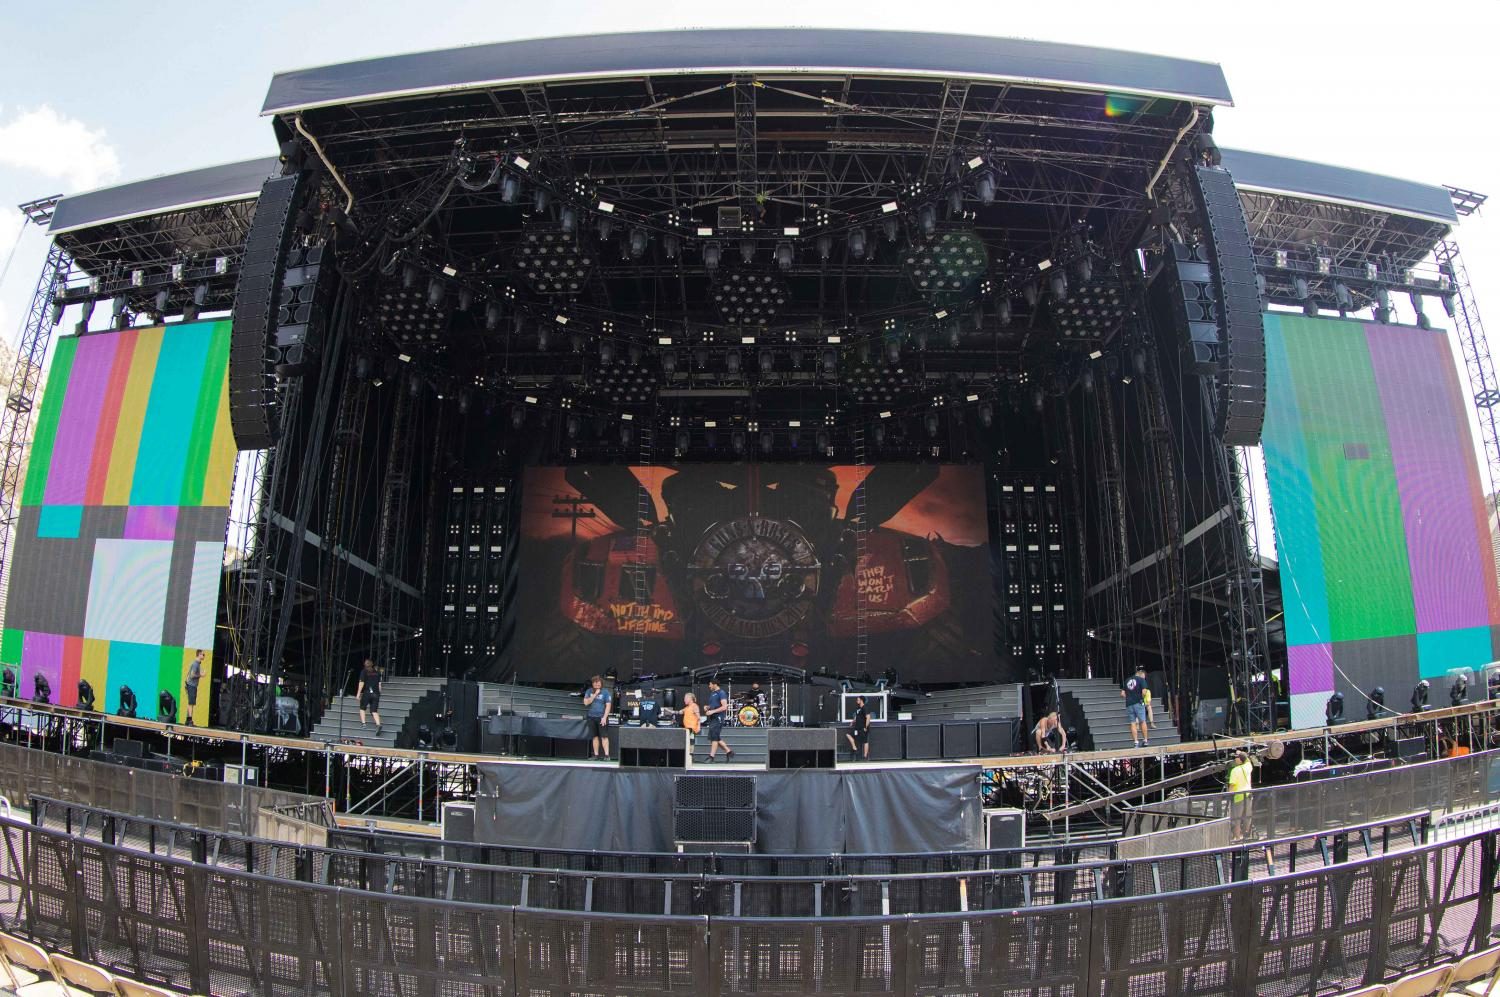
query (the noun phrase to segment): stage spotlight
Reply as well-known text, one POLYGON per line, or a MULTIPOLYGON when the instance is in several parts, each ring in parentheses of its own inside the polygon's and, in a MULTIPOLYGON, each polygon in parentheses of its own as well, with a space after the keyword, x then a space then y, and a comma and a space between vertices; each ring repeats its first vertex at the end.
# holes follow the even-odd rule
POLYGON ((790 243, 784 241, 777 243, 775 250, 775 257, 778 268, 783 271, 790 271, 794 260, 792 247, 790 243))
POLYGON ((939 415, 934 411, 928 411, 924 417, 924 425, 929 436, 936 437, 939 431, 940 425, 939 415))
POLYGON ((581 421, 576 414, 569 414, 566 419, 565 425, 565 429, 567 436, 570 440, 577 438, 581 430, 581 421))
POLYGON ((459 310, 466 312, 470 310, 474 303, 474 296, 472 290, 466 287, 461 287, 458 292, 457 297, 457 306, 459 310))
POLYGON ((1094 372, 1090 369, 1085 369, 1080 376, 1080 383, 1085 392, 1093 392, 1095 385, 1095 377, 1094 372))
POLYGON ((1080 283, 1087 283, 1092 277, 1092 261, 1090 257, 1086 255, 1076 261, 1075 266, 1075 275, 1080 283))
POLYGON ((703 260, 706 271, 715 271, 719 267, 722 254, 722 248, 719 242, 710 242, 704 245, 703 254, 703 260))
POLYGON ((822 352, 821 359, 821 364, 824 375, 831 376, 836 373, 837 363, 837 354, 835 350, 831 349, 827 349, 822 352))
POLYGON ((1059 302, 1066 301, 1068 292, 1068 288, 1066 276, 1060 269, 1053 273, 1049 279, 1049 284, 1050 290, 1054 299, 1059 302))
POLYGON ((95 710, 96 697, 92 685, 86 680, 81 679, 78 684, 77 695, 77 707, 82 710, 89 711, 95 710))
POLYGON ((1335 282, 1334 287, 1335 298, 1338 309, 1341 313, 1346 313, 1353 310, 1353 303, 1352 294, 1348 286, 1341 282, 1335 282))
POLYGON ((715 429, 711 428, 706 428, 704 434, 704 438, 707 449, 711 451, 716 448, 717 440, 717 433, 715 429))
POLYGON ((1045 396, 1043 390, 1039 387, 1032 389, 1031 397, 1033 409, 1039 413, 1043 411, 1045 406, 1045 396))
POLYGON ((676 435, 676 449, 680 452, 685 452, 690 449, 691 441, 691 437, 688 429, 679 429, 676 435))
POLYGON ((1023 286, 1022 290, 1023 298, 1028 307, 1035 308, 1039 300, 1040 290, 1036 281, 1027 281, 1023 286))
POLYGON ((1416 291, 1412 291, 1409 295, 1410 299, 1415 315, 1417 325, 1423 329, 1431 329, 1431 321, 1425 313, 1423 309, 1423 295, 1416 291))
POLYGON ((1414 688, 1411 697, 1411 711, 1416 713, 1425 712, 1428 708, 1430 682, 1423 678, 1414 688))
POLYGON ((877 422, 873 428, 873 439, 877 447, 884 445, 886 437, 886 431, 883 423, 877 422))
POLYGON ((794 370, 799 370, 803 367, 805 355, 801 348, 793 348, 789 353, 789 358, 791 365, 794 370))
POLYGON ((885 237, 888 242, 895 242, 899 234, 899 225, 896 215, 887 215, 882 221, 882 230, 885 237))
POLYGON ((819 454, 826 454, 831 449, 830 435, 827 430, 821 429, 815 433, 815 441, 819 454))
POLYGON ((632 439, 632 430, 630 424, 626 423, 621 423, 619 430, 619 435, 620 441, 623 446, 629 446, 632 439))
POLYGON ((600 242, 604 242, 609 240, 614 230, 614 220, 607 215, 602 215, 597 219, 596 226, 596 230, 600 242))
POLYGON ((1375 298, 1374 317, 1377 322, 1383 324, 1389 324, 1392 316, 1392 306, 1389 291, 1384 287, 1375 289, 1375 298))
POLYGON ((990 428, 993 424, 993 408, 990 402, 985 402, 980 405, 978 412, 980 425, 986 428, 990 428))
POLYGON ((87 331, 89 322, 95 306, 94 300, 88 299, 81 304, 80 316, 80 320, 75 327, 75 332, 82 333, 87 331))
POLYGON ((982 204, 988 205, 994 202, 996 195, 996 182, 994 176, 990 172, 986 171, 977 178, 975 186, 977 195, 982 204))
POLYGON ((493 332, 497 330, 502 317, 502 312, 501 307, 498 302, 491 302, 486 306, 485 321, 485 327, 487 331, 493 332))
POLYGON ((742 262, 746 264, 753 264, 755 256, 755 245, 753 241, 746 239, 739 242, 739 251, 742 262))
POLYGON ((726 367, 726 371, 731 374, 739 374, 741 367, 741 358, 738 351, 730 350, 725 359, 726 367))
POLYGON ((947 200, 949 217, 954 218, 962 215, 963 205, 962 192, 959 188, 955 188, 949 191, 947 200))
POLYGON ((539 214, 544 213, 547 209, 550 203, 550 192, 544 188, 538 187, 533 191, 533 204, 535 212, 539 214))
POLYGON ((768 430, 763 430, 760 435, 760 444, 762 452, 767 454, 771 453, 774 447, 774 434, 768 430))
POLYGON ((825 233, 818 236, 815 242, 816 249, 820 258, 826 261, 830 257, 833 244, 833 239, 831 235, 825 233))
POLYGON ((759 353, 759 366, 762 373, 770 373, 774 371, 774 354, 768 350, 764 350, 759 353))
POLYGON ((601 339, 599 343, 599 356, 602 363, 607 364, 612 363, 614 358, 614 348, 613 343, 605 339, 601 339))
POLYGON ((951 348, 958 348, 960 341, 960 330, 957 320, 953 320, 947 325, 946 336, 947 345, 951 348))
POLYGON ((900 342, 898 337, 892 337, 887 340, 885 345, 887 358, 888 362, 893 364, 899 362, 900 358, 900 342))
POLYGON ((789 429, 788 437, 791 448, 795 450, 800 447, 801 433, 800 429, 796 428, 789 429))
POLYGON ((566 205, 560 210, 559 222, 561 230, 566 233, 572 234, 577 229, 577 209, 570 205, 566 205))
POLYGON ((127 718, 135 718, 137 714, 137 698, 130 686, 121 686, 119 693, 119 702, 118 715, 127 718))
POLYGON ((849 254, 856 259, 864 259, 866 255, 866 234, 864 228, 854 228, 849 235, 849 254))
POLYGON ((1327 701, 1325 707, 1325 718, 1327 726, 1333 726, 1342 721, 1344 713, 1344 695, 1339 692, 1334 692, 1327 701))
POLYGON ((444 282, 438 278, 435 277, 430 279, 427 295, 429 305, 434 308, 438 308, 442 306, 446 293, 446 288, 444 282))
POLYGON ((156 293, 154 300, 156 312, 160 316, 164 316, 170 304, 170 291, 166 289, 162 289, 156 293))
POLYGON ((45 675, 41 673, 37 673, 34 677, 34 694, 33 698, 34 702, 41 704, 46 704, 50 703, 51 690, 49 681, 45 675))
POLYGON ((1455 707, 1463 705, 1468 701, 1468 680, 1466 675, 1459 674, 1450 686, 1449 692, 1451 705, 1455 707))
POLYGON ((1440 300, 1445 312, 1449 318, 1454 318, 1456 313, 1457 303, 1456 295, 1451 291, 1442 295, 1440 300))
POLYGON ((919 351, 925 351, 928 345, 929 339, 929 333, 926 328, 922 328, 917 331, 915 338, 917 347, 919 351))
POLYGON ((472 404, 472 398, 469 390, 466 388, 459 391, 457 399, 457 407, 460 415, 467 415, 471 408, 472 404))
POLYGON ((1369 692, 1367 704, 1367 720, 1375 720, 1385 712, 1385 691, 1383 687, 1377 686, 1369 692))
POLYGON ((629 238, 629 252, 631 257, 637 259, 643 256, 647 248, 648 236, 645 229, 637 227, 631 230, 629 238))
POLYGON ((513 175, 506 175, 502 180, 500 188, 501 199, 504 204, 513 204, 518 200, 520 189, 520 182, 513 175))
POLYGON ((936 209, 931 203, 922 205, 918 212, 918 226, 924 236, 930 236, 934 233, 936 225, 936 209))
POLYGON ((643 355, 643 349, 638 343, 630 343, 627 348, 627 354, 630 364, 634 367, 640 365, 643 355))
POLYGON ((511 413, 511 422, 514 429, 520 429, 524 425, 525 419, 525 411, 521 406, 517 405, 512 408, 511 413))
POLYGON ((1005 327, 1010 324, 1012 316, 1012 307, 1009 298, 1001 298, 996 305, 996 318, 998 323, 1001 327, 1005 327))
POLYGON ((678 256, 680 247, 680 240, 676 235, 668 234, 663 238, 663 250, 667 259, 672 260, 676 260, 678 256))
POLYGON ((746 438, 744 432, 736 429, 731 435, 731 447, 736 455, 743 455, 746 447, 746 438))
POLYGON ((177 704, 175 696, 169 691, 164 689, 159 693, 159 700, 158 723, 175 723, 177 716, 177 704))
POLYGON ((678 360, 677 355, 674 351, 667 351, 661 355, 661 365, 664 374, 670 375, 676 372, 678 360))
MULTIPOLYGON (((538 350, 545 352, 549 347, 550 334, 546 324, 544 323, 538 325, 537 334, 537 342, 538 350)), ((518 323, 518 332, 520 325, 519 320, 518 323)))

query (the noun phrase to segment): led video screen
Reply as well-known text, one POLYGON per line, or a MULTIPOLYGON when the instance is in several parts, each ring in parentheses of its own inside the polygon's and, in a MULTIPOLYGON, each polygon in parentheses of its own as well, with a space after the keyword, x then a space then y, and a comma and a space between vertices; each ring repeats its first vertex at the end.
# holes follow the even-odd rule
MULTIPOLYGON (((1293 726, 1323 725, 1326 701, 1333 690, 1344 692, 1347 718, 1364 719, 1365 693, 1380 685, 1391 707, 1404 710, 1418 678, 1440 679, 1451 669, 1478 667, 1496 658, 1500 603, 1482 488, 1460 383, 1447 332, 1271 312, 1265 316, 1268 400, 1263 442, 1275 526, 1285 613, 1293 726)), ((1445 687, 1434 681, 1434 706, 1445 687)))
POLYGON ((698 464, 672 468, 607 466, 530 469, 525 479, 520 526, 519 568, 522 578, 513 662, 521 681, 577 681, 613 667, 628 676, 636 634, 644 640, 645 670, 658 675, 727 662, 767 662, 830 675, 895 673, 902 682, 993 680, 996 674, 985 496, 982 474, 977 467, 945 465, 698 464), (856 657, 861 613, 869 650, 862 668, 856 657), (869 529, 855 529, 862 515, 869 529))
POLYGON ((215 622, 235 452, 228 419, 227 378, 230 324, 221 320, 63 337, 57 344, 35 425, 35 435, 20 501, 13 546, 0 663, 17 674, 21 698, 34 696, 36 675, 45 676, 53 703, 75 705, 80 678, 93 688, 96 708, 117 713, 123 686, 136 695, 138 716, 156 719, 162 689, 176 697, 178 720, 207 724, 215 622), (184 680, 197 650, 207 652, 191 714, 184 680))

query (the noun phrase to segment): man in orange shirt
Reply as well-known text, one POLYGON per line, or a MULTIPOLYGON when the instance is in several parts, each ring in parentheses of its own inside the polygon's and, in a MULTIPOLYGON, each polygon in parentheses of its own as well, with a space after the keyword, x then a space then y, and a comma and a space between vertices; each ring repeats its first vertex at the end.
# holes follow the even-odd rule
POLYGON ((701 728, 701 718, 695 695, 691 693, 687 693, 684 698, 684 704, 681 719, 682 725, 695 739, 701 728))

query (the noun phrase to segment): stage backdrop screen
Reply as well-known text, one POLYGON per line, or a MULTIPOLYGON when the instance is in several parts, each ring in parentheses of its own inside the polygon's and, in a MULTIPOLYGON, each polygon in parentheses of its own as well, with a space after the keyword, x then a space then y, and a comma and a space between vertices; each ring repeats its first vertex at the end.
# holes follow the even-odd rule
POLYGON ((1482 486, 1448 332, 1270 312, 1265 316, 1268 400, 1263 442, 1280 562, 1294 727, 1322 725, 1326 701, 1335 688, 1345 694, 1346 719, 1365 719, 1366 692, 1381 685, 1389 706, 1405 711, 1418 678, 1432 679, 1432 705, 1447 705, 1446 671, 1482 665, 1496 659, 1500 604, 1482 486))
POLYGON ((523 579, 512 662, 521 681, 578 681, 612 667, 629 676, 635 635, 644 638, 646 672, 666 675, 714 663, 767 662, 833 675, 895 671, 902 682, 993 680, 996 674, 984 482, 978 467, 942 465, 697 464, 672 468, 607 466, 530 469, 525 479, 518 568, 523 579), (862 594, 868 652, 863 670, 856 665, 858 594, 862 594), (856 524, 862 514, 866 523, 862 554, 856 524))
POLYGON ((196 649, 208 651, 192 718, 199 726, 207 723, 214 629, 235 452, 229 425, 226 376, 231 324, 222 320, 62 337, 57 345, 36 422, 34 440, 19 505, 0 662, 19 673, 21 698, 33 696, 35 674, 46 675, 54 703, 75 704, 80 677, 93 686, 96 708, 118 712, 120 687, 129 686, 138 699, 138 717, 157 719, 159 690, 173 692, 182 721, 188 716, 183 677, 196 649))

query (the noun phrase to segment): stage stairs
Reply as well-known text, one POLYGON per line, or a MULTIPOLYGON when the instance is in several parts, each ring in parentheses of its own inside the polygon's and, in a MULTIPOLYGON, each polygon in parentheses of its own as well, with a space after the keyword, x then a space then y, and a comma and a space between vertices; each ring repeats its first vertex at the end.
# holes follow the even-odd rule
MULTIPOLYGON (((724 726, 723 731, 723 740, 734 752, 731 764, 751 764, 764 767, 768 760, 768 729, 764 727, 750 727, 724 726)), ((694 748, 694 764, 707 764, 709 742, 705 731, 696 738, 694 748)), ((720 751, 712 764, 721 764, 725 757, 720 751)))
MULTIPOLYGON (((1064 723, 1073 725, 1079 732, 1081 742, 1086 734, 1092 738, 1092 749, 1101 751, 1132 748, 1130 729, 1118 683, 1108 679, 1058 679, 1056 683, 1061 700, 1064 723)), ((1154 724, 1150 732, 1149 744, 1154 747, 1180 744, 1181 739, 1174 721, 1169 712, 1165 696, 1153 699, 1154 724)))
POLYGON ((925 695, 910 706, 899 707, 902 711, 911 712, 913 721, 975 720, 1022 716, 1022 685, 1018 683, 1005 684, 946 690, 925 695))
POLYGON ((377 737, 372 719, 369 727, 361 727, 357 699, 354 695, 339 696, 331 704, 311 734, 311 740, 328 742, 355 741, 367 746, 394 747, 409 714, 418 701, 433 693, 441 693, 448 680, 442 677, 387 677, 382 684, 381 709, 383 732, 377 737))

